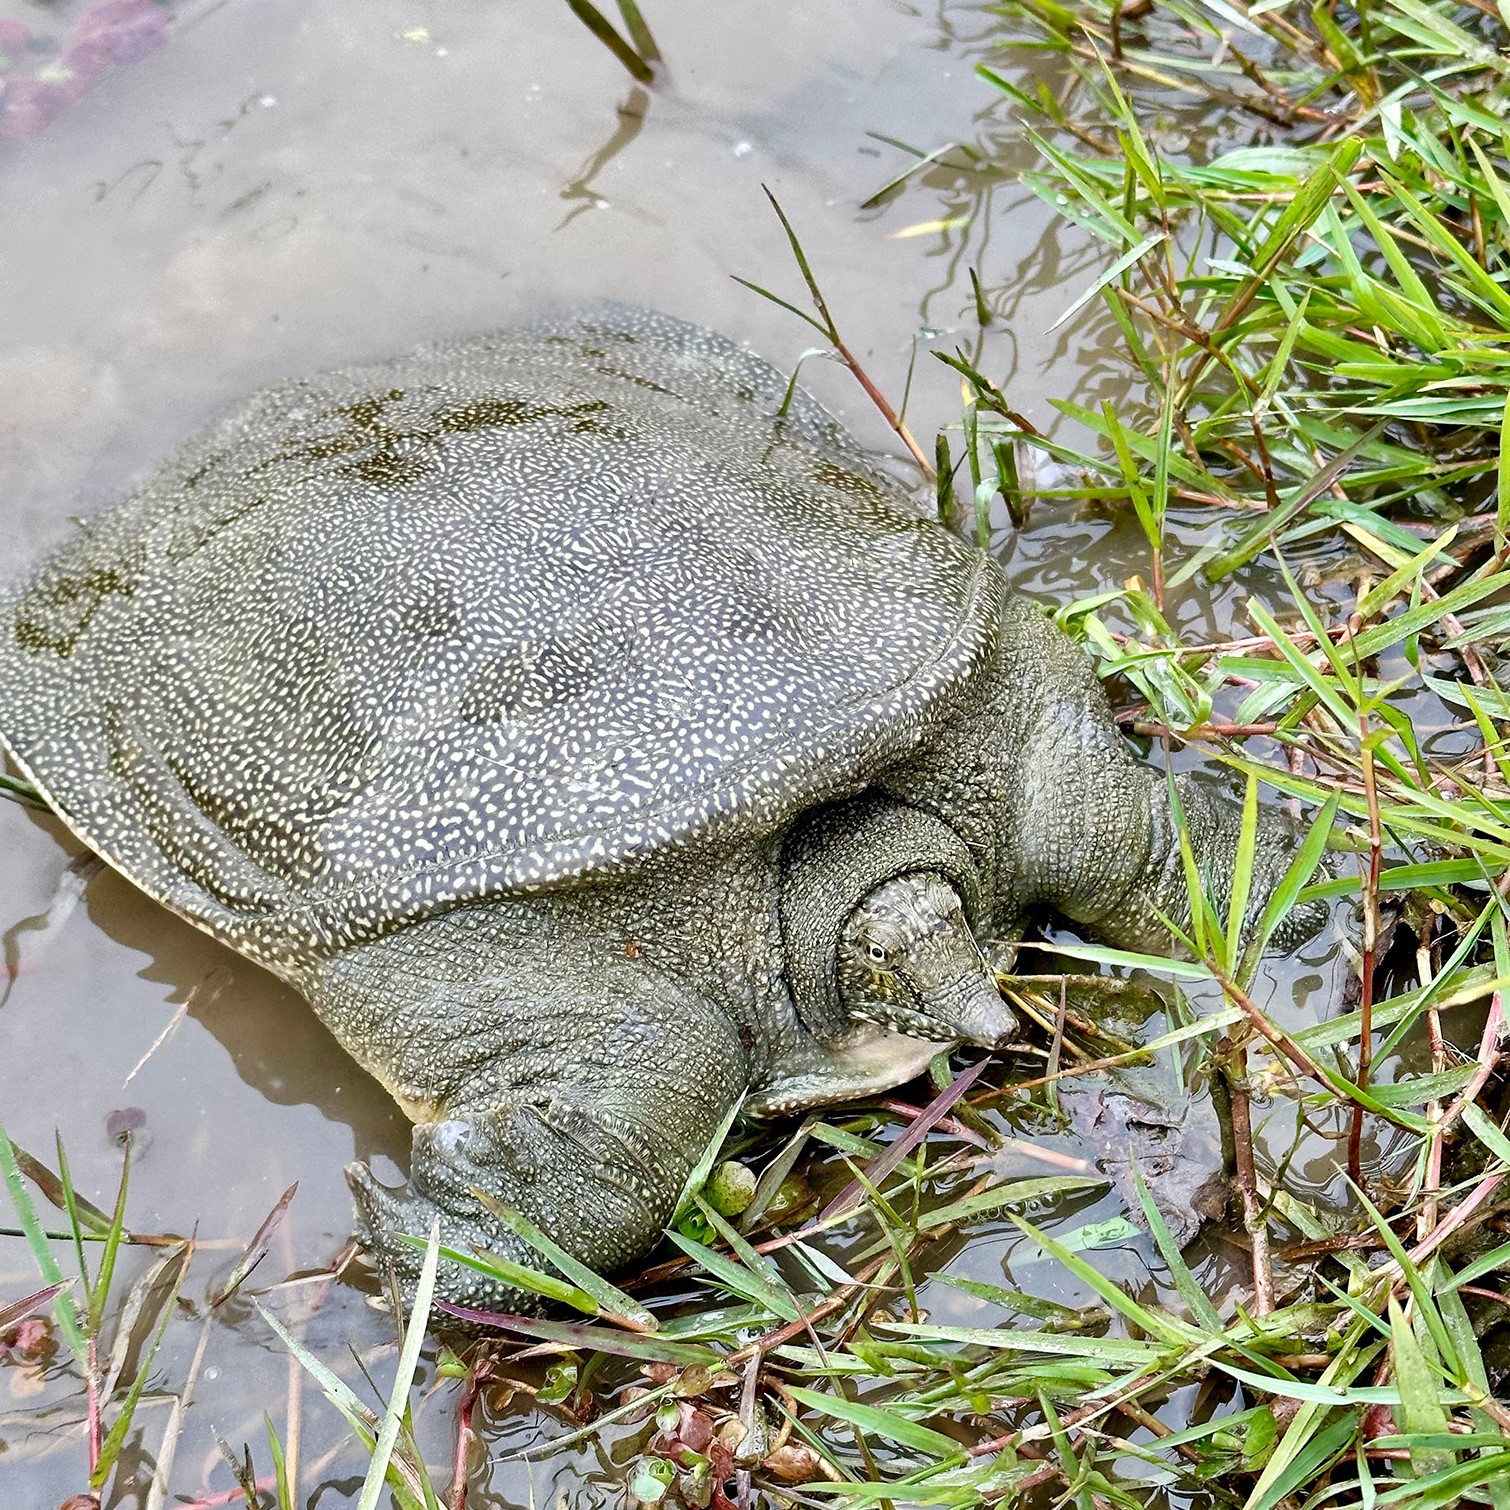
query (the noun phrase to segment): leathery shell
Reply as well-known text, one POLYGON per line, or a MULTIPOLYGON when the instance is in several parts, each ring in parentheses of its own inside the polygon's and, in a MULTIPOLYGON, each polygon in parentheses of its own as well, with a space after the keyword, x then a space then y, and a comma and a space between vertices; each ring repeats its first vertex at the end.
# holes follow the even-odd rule
POLYGON ((999 576, 868 466, 832 419, 801 391, 779 419, 786 381, 766 363, 715 335, 652 313, 611 306, 265 389, 203 430, 135 494, 76 535, 0 603, 0 732, 18 764, 84 840, 150 894, 253 958, 283 969, 415 918, 491 895, 579 883, 639 863, 665 846, 746 837, 842 793, 940 734, 957 693, 981 673, 994 643, 999 576))

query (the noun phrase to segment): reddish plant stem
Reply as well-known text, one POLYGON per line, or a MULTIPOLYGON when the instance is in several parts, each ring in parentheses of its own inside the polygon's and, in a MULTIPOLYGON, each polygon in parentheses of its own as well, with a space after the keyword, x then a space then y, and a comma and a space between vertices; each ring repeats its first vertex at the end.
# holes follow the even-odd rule
POLYGON ((1497 1302, 1510 1307, 1510 1296, 1498 1291, 1470 1284, 1458 1286, 1460 1293, 1470 1294, 1497 1302))
POLYGON ((1253 1313, 1261 1318, 1274 1310, 1274 1296, 1266 1217, 1258 1194, 1253 1142, 1245 1047, 1223 1039, 1217 1048, 1228 1090, 1237 1178, 1243 1211, 1244 1225, 1249 1237, 1253 1280, 1253 1313))
POLYGON ((795 231, 779 202, 767 185, 763 189, 785 232, 819 318, 814 324, 820 329, 891 428, 904 443, 926 480, 931 484, 937 483, 937 472, 900 417, 843 340, 820 287, 810 268, 795 231))
MULTIPOLYGON (((1165 1377, 1158 1370, 1138 1377, 1113 1397, 1078 1408, 1061 1418, 1060 1425, 1063 1430, 1070 1430, 1096 1416, 1119 1410, 1127 1402, 1135 1399, 1144 1390, 1153 1386, 1165 1377)), ((1016 1446, 1024 1455, 1028 1455, 1027 1448, 1019 1441, 1024 1431, 1020 1428, 974 1444, 966 1449, 968 1457, 975 1458, 999 1452, 1006 1448, 1016 1446)))
MULTIPOLYGON (((983 1148, 985 1144, 979 1133, 966 1127, 955 1118, 947 1116, 939 1119, 935 1125, 937 1130, 979 1148, 983 1148)), ((895 1098, 881 1097, 875 1103, 882 1108, 910 1120, 922 1115, 925 1109, 895 1098)))
MULTIPOLYGON (((1367 715, 1360 713, 1359 732, 1362 777, 1369 822, 1369 854, 1362 890, 1364 940, 1361 970, 1360 1021, 1357 1083, 1360 1090, 1367 1090, 1372 1064, 1372 1020, 1376 956, 1379 928, 1378 886, 1382 852, 1382 829, 1372 750, 1368 743, 1367 715)), ((1355 1101, 1352 1107, 1348 1149, 1348 1174, 1355 1185, 1366 1191, 1361 1161, 1361 1147, 1364 1107, 1355 1101)))
POLYGON ((1063 1471, 1056 1463, 1046 1462, 1015 1483, 1012 1493, 1013 1503, 1020 1503, 1023 1497, 1035 1489, 1062 1477, 1063 1471))
POLYGON ((1213 970, 1213 974, 1227 996, 1244 1014, 1258 1033, 1299 1072, 1311 1079, 1331 1093, 1344 1095, 1358 1104, 1349 1094, 1351 1087, 1335 1087, 1307 1052, 1287 1034, 1273 1025, 1240 986, 1222 971, 1213 970))
POLYGON ((1083 1175, 1093 1173, 1095 1166, 1092 1161, 1038 1145, 1026 1139, 1007 1138, 995 1150, 971 1160, 971 1168, 999 1158, 1008 1153, 1016 1153, 1025 1158, 1037 1161, 1072 1174, 1083 1175))
MULTIPOLYGON (((244 1497, 244 1491, 240 1486, 234 1489, 222 1491, 186 1504, 180 1504, 176 1510, 212 1510, 216 1507, 231 1504, 244 1497)), ((259 1494, 274 1489, 277 1481, 273 1475, 254 1481, 253 1488, 259 1494)))
POLYGON ((872 1280, 887 1263, 894 1262, 894 1256, 889 1252, 872 1260, 857 1273, 852 1284, 842 1286, 798 1318, 746 1344, 724 1360, 724 1365, 733 1370, 740 1369, 752 1356, 762 1356, 805 1333, 809 1326, 843 1308, 861 1288, 872 1280))
POLYGON ((887 423, 902 441, 927 482, 933 485, 937 480, 937 472, 908 429, 906 425, 842 339, 834 328, 830 335, 835 350, 887 423))
POLYGON ((1147 736, 1176 738, 1184 742, 1213 737, 1244 737, 1273 736, 1279 730, 1276 723, 1230 723, 1214 720, 1182 731, 1161 724, 1135 718, 1130 725, 1134 733, 1147 736))
MULTIPOLYGON (((1435 1227, 1439 1219, 1439 1197, 1441 1186, 1444 1114, 1440 1100, 1432 1099, 1424 1110, 1430 1126, 1422 1202, 1417 1218, 1417 1239, 1422 1239, 1435 1227)), ((1446 1070, 1446 1052, 1438 1009, 1434 1002, 1428 1009, 1427 1024, 1433 1075, 1440 1075, 1446 1070)), ((1423 986, 1429 985, 1432 973, 1429 942, 1423 942, 1418 951, 1418 974, 1423 986)))
POLYGON ((1501 991, 1495 991, 1493 995, 1478 1051, 1478 1067, 1473 1077, 1450 1105, 1440 1124, 1439 1132, 1444 1132, 1459 1117, 1466 1106, 1475 1100, 1480 1090, 1497 1068, 1510 1036, 1510 1026, 1506 1020, 1501 991))
MULTIPOLYGON (((1173 1429, 1135 1401, 1126 1400, 1118 1408, 1121 1413, 1150 1432, 1154 1436, 1161 1439, 1175 1434, 1173 1429)), ((1191 1443, 1178 1443, 1175 1449, 1186 1461, 1198 1464, 1203 1461, 1201 1452, 1191 1443)))
MULTIPOLYGON (((1275 641, 1271 636, 1258 635, 1217 642, 1209 642, 1179 647, 1180 657, 1199 654, 1209 656, 1275 648, 1275 641)), ((1287 636, 1290 643, 1298 648, 1318 642, 1317 634, 1307 629, 1298 629, 1287 636)), ((1327 631, 1328 639, 1339 640, 1347 637, 1347 625, 1335 625, 1327 631)), ((1134 636, 1113 631, 1112 638, 1123 645, 1134 636)))
POLYGON ((90 1479, 93 1480, 101 1450, 101 1430, 97 1339, 92 1335, 88 1338, 87 1369, 88 1458, 90 1479))
MULTIPOLYGON (((1419 1265, 1454 1232, 1466 1224, 1480 1206, 1484 1205, 1507 1176, 1503 1173, 1485 1177, 1469 1196, 1439 1221, 1429 1234, 1411 1249, 1408 1256, 1413 1264, 1419 1265)), ((1403 1275, 1396 1285, 1404 1285, 1403 1275)))
POLYGON ((492 1361, 485 1358, 472 1365, 466 1377, 458 1404, 456 1441, 453 1462, 453 1477, 448 1498, 449 1510, 466 1510, 468 1487, 467 1455, 469 1446, 474 1437, 472 1424, 475 1405, 482 1385, 492 1374, 492 1361))

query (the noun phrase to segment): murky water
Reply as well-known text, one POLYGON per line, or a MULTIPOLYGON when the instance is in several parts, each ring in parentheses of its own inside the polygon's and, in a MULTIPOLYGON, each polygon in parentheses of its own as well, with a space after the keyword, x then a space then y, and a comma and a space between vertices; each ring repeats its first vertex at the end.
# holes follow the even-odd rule
MULTIPOLYGON (((1052 424, 1051 394, 1093 403, 1120 392, 1121 366, 1094 321, 1049 329, 1102 262, 1014 180, 1032 154, 975 67, 992 27, 982 5, 845 0, 748 7, 708 0, 645 0, 671 69, 655 93, 636 88, 558 0, 202 0, 176 7, 168 45, 115 68, 39 132, 0 141, 0 568, 7 573, 124 491, 206 416, 263 381, 503 323, 541 298, 616 296, 721 329, 788 366, 811 344, 806 326, 731 281, 736 273, 801 300, 799 276, 760 186, 770 185, 798 229, 848 341, 888 392, 900 394, 916 346, 908 419, 922 438, 958 416, 958 381, 927 352, 961 345, 1036 423, 1052 424), (873 132, 931 151, 952 141, 991 142, 994 170, 934 165, 871 209, 863 203, 910 161, 873 132), (975 317, 968 270, 977 269, 998 317, 983 334, 975 317)), ((362 1466, 344 1427, 242 1300, 206 1322, 205 1296, 286 1186, 300 1187, 257 1282, 327 1265, 349 1231, 343 1164, 359 1156, 393 1179, 408 1148, 408 1124, 290 993, 103 871, 90 875, 57 825, 0 802, 0 1119, 18 1144, 51 1161, 57 1131, 83 1194, 108 1204, 120 1170, 108 1114, 132 1106, 146 1117, 129 1207, 137 1231, 198 1232, 208 1254, 197 1263, 124 1460, 135 1472, 112 1503, 144 1506, 169 1408, 203 1347, 166 1504, 222 1493, 233 1484, 212 1434, 260 1445, 264 1410, 297 1439, 299 1505, 353 1504, 362 1466)), ((75 1376, 0 1368, 0 1501, 48 1510, 84 1487, 83 1407, 75 1376)), ((1135 536, 1096 516, 1041 508, 1026 535, 997 541, 1022 587, 1056 601, 1115 583, 1143 564, 1135 536)), ((393 1327, 361 1288, 338 1283, 271 1297, 315 1351, 347 1375, 389 1343, 393 1327)), ((497 1463, 491 1505, 620 1503, 624 1492, 606 1446, 535 1464, 497 1463)), ((1078 1300, 1044 1264, 1024 1268, 1015 1229, 998 1223, 952 1254, 955 1271, 1078 1300)), ((1331 1009, 1339 970, 1326 954, 1277 968, 1265 987, 1297 1017, 1331 1009)), ((85 4, 0 0, 0 16, 32 28, 27 67, 41 70, 85 4)), ((872 445, 892 452, 892 438, 843 371, 810 361, 804 379, 872 445)), ((488 1424, 489 1450, 500 1458, 560 1428, 522 1403, 488 1424)), ((1098 1259, 1134 1289, 1157 1283, 1160 1265, 1141 1237, 1098 1259)), ((450 1452, 450 1386, 439 1385, 419 1415, 420 1436, 438 1466, 450 1452)), ((1180 620, 1224 632, 1252 577, 1213 600, 1187 596, 1180 620)), ((35 1288, 25 1243, 1 1237, 0 1299, 35 1288)), ((968 1319, 978 1303, 936 1284, 922 1298, 937 1320, 968 1319)), ((1058 1214, 1068 1227, 1121 1212, 1111 1195, 1058 1214)), ((1299 1176, 1320 1192, 1335 1176, 1322 1146, 1299 1176)), ((1281 1156, 1295 1135, 1293 1115, 1277 1109, 1269 1144, 1281 1156)), ((1217 1243, 1202 1262, 1214 1290, 1228 1256, 1217 1243)), ((150 1261, 128 1254, 125 1282, 150 1261)))

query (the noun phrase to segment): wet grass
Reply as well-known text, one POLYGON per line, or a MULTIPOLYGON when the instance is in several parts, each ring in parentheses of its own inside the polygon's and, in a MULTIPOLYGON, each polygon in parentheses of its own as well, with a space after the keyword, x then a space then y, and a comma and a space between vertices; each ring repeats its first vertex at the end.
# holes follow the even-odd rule
MULTIPOLYGON (((1501 1502, 1509 1415, 1495 1400, 1478 1339, 1503 1325, 1505 1297, 1478 1282, 1510 1258, 1500 1239, 1508 1143, 1500 1127, 1509 789, 1500 670, 1510 575, 1510 462, 1505 455, 1510 287, 1504 24, 1495 11, 1446 5, 1064 7, 1027 0, 1002 7, 1005 54, 1032 55, 1040 85, 1027 91, 994 66, 981 72, 1018 106, 1042 156, 1029 185, 1058 212, 1107 247, 1105 272, 1069 302, 1064 318, 1107 318, 1139 379, 1141 404, 1093 411, 1063 400, 1070 427, 1051 438, 1024 424, 1006 395, 960 357, 977 494, 1002 494, 1019 519, 1046 495, 1132 513, 1147 542, 1147 575, 1058 614, 1126 690, 1125 722, 1154 740, 1200 746, 1248 783, 1299 801, 1314 829, 1353 857, 1346 875, 1291 889, 1291 898, 1356 897, 1359 999, 1322 1025, 1288 1031, 1256 1005, 1236 918, 1220 919, 1192 876, 1194 926, 1177 940, 1231 1017, 1205 1034, 1204 1067, 1223 1100, 1252 1273, 1244 1311, 1260 1327, 1295 1310, 1278 1299, 1272 1243, 1279 1233, 1313 1262, 1303 1304, 1328 1314, 1328 1345, 1311 1358, 1319 1373, 1243 1378, 1247 1405, 1274 1417, 1273 1435, 1220 1476, 1244 1504, 1501 1502), (1250 1109, 1255 1095, 1292 1097, 1344 1153, 1352 1209, 1310 1210, 1253 1156, 1250 1109), (1168 611, 1180 598, 1239 573, 1262 556, 1288 590, 1248 598, 1249 630, 1224 643, 1190 643, 1168 611), (1051 456, 1065 485, 1026 497, 1015 462, 1025 452, 1051 456), (1445 704, 1457 720, 1421 728, 1420 711, 1445 704), (1481 1025, 1452 1008, 1489 1000, 1481 1025), (1420 1073, 1406 1069, 1403 1047, 1419 1049, 1420 1073)), ((1160 1440, 1159 1459, 1232 1429, 1240 1412, 1160 1440)), ((1165 1252, 1188 1312, 1210 1338, 1221 1322, 1165 1252)), ((1076 949, 1082 957, 1153 969, 1153 962, 1076 949)))
MULTIPOLYGON (((1045 1025, 1037 1065, 936 1067, 934 1099, 811 1116, 776 1145, 736 1130, 724 1152, 755 1178, 715 1167, 686 1200, 664 1262, 612 1286, 518 1225, 540 1262, 506 1276, 559 1302, 561 1316, 494 1323, 509 1344, 455 1344, 435 1369, 455 1393, 454 1455, 426 1465, 409 1404, 428 1302, 409 1318, 387 1386, 360 1393, 269 1310, 265 1321, 366 1447, 361 1506, 461 1507, 489 1478, 478 1447, 491 1394, 519 1389, 560 1419, 559 1431, 520 1454, 534 1462, 612 1442, 628 1498, 641 1504, 1049 1505, 1420 1506, 1510 1503, 1510 1412, 1505 1405, 1507 1219, 1503 986, 1510 981, 1510 714, 1501 662, 1510 626, 1510 180, 1504 23, 1491 8, 1425 3, 1248 7, 1235 0, 1134 5, 1015 0, 998 8, 1002 56, 981 71, 1015 106, 1041 150, 1032 189, 1105 250, 1102 275, 1066 296, 1065 321, 1110 321, 1139 386, 1134 403, 1091 410, 1063 397, 1064 425, 1048 436, 964 353, 948 355, 966 391, 961 426, 929 452, 883 407, 927 476, 936 462, 940 512, 984 537, 1053 503, 1127 514, 1146 541, 1146 573, 1057 614, 1119 688, 1124 725, 1153 748, 1194 746, 1229 767, 1246 804, 1245 837, 1226 914, 1191 880, 1193 922, 1170 959, 1053 942, 1074 968, 1163 983, 1163 1029, 1135 1045, 1038 980, 1005 983, 1045 1025), (1220 1286, 1176 1245, 1141 1169, 1133 1193, 1160 1286, 1133 1287, 1097 1257, 1134 1233, 1122 1218, 1071 1225, 1064 1203, 1106 1182, 1047 1135, 1061 1095, 1086 1073, 1163 1058, 1209 1089, 1221 1115, 1236 1280, 1220 1286), (1295 1022, 1262 995, 1257 947, 1298 903, 1336 899, 1355 908, 1356 993, 1323 1022, 1295 1022), (1312 837, 1256 931, 1243 924, 1259 792, 1298 804, 1312 837), (1284 1107, 1334 1151, 1339 1198, 1269 1161, 1254 1123, 1284 1107), (962 1234, 1006 1234, 1040 1294, 948 1274, 962 1234), (1197 642, 1181 629, 1181 600, 1231 581, 1259 582, 1231 639, 1197 642), (1319 865, 1324 842, 1347 858, 1337 877, 1319 865)), ((52 1170, 0 1139, 0 1168, 40 1274, 38 1290, 0 1309, 0 1335, 45 1312, 84 1395, 79 1489, 106 1495, 195 1245, 128 1231, 126 1173, 112 1214, 74 1196, 60 1148, 52 1170), (115 1277, 121 1253, 150 1242, 161 1250, 124 1289, 115 1277)), ((244 1504, 302 1506, 271 1424, 266 1445, 231 1456, 244 1504)), ((789 303, 870 389, 784 214, 811 310, 789 303)), ((245 1289, 272 1229, 265 1223, 204 1315, 245 1289)), ((191 1369, 156 1455, 170 1463, 194 1380, 191 1369)))

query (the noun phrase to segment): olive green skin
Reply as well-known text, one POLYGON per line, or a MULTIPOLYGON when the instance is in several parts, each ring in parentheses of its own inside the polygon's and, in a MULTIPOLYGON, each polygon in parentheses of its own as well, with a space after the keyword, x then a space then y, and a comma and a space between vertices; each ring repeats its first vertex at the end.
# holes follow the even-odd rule
MULTIPOLYGON (((1112 944, 1150 947, 1189 909, 1168 780, 1131 757, 1088 662, 1036 607, 1012 596, 996 563, 917 514, 819 407, 801 393, 781 420, 782 377, 723 339, 646 312, 608 309, 264 391, 201 433, 137 493, 66 545, 0 603, 0 726, 12 757, 75 832, 148 893, 291 983, 416 1124, 409 1191, 385 1191, 362 1165, 349 1170, 364 1237, 408 1285, 434 1219, 446 1244, 533 1259, 475 1192, 521 1212, 582 1261, 609 1272, 653 1245, 695 1164, 734 1107, 763 1116, 883 1090, 917 1074, 945 1044, 834 1016, 801 982, 822 975, 833 939, 804 933, 794 898, 840 921, 875 882, 954 860, 979 944, 1015 939, 1029 914, 1052 910, 1112 944), (844 865, 798 874, 798 826, 861 793, 908 818, 844 865)), ((1234 868, 1239 818, 1214 788, 1181 776, 1175 783, 1196 860, 1219 898, 1234 868)), ((446 1262, 438 1293, 459 1307, 527 1309, 534 1299, 446 1262)), ((1250 905, 1260 908, 1289 861, 1290 835, 1263 817, 1250 905)))

